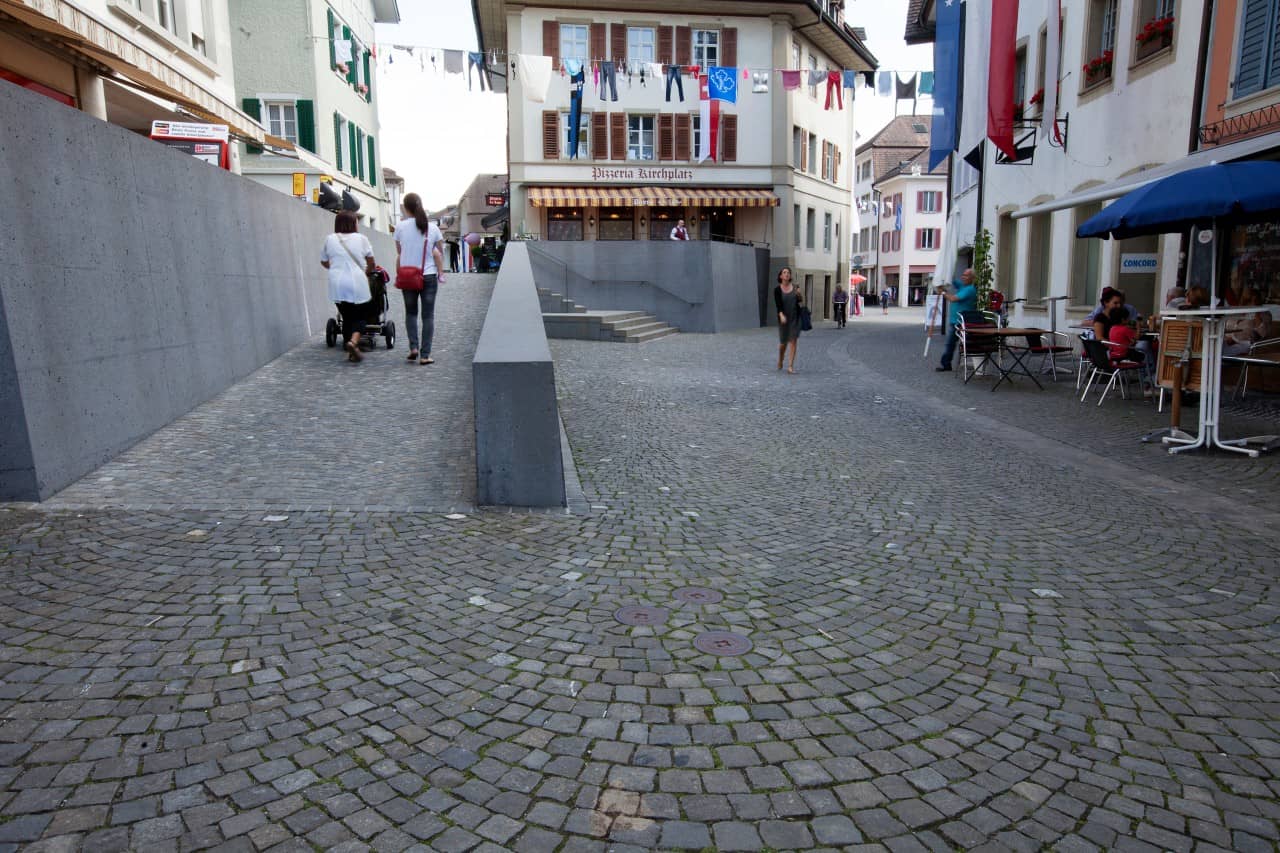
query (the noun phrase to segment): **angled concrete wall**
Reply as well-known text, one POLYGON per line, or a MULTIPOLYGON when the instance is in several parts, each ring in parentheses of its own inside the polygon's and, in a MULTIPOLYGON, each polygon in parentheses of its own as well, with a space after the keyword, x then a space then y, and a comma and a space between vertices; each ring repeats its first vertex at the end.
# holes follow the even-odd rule
MULTIPOLYGON (((0 234, 0 499, 42 500, 319 331, 333 311, 318 255, 325 235, 332 231, 333 215, 17 87, 3 83, 0 94, 0 234)), ((392 265, 395 248, 388 235, 371 235, 379 262, 392 265)))
POLYGON ((715 332, 759 327, 760 319, 758 251, 750 247, 710 241, 604 241, 560 242, 542 241, 529 244, 538 286, 560 292, 591 310, 640 310, 686 332, 715 332))
POLYGON ((528 250, 524 243, 508 244, 473 359, 473 387, 476 440, 477 499, 480 504, 530 507, 563 506, 567 502, 553 364, 546 336, 528 250))

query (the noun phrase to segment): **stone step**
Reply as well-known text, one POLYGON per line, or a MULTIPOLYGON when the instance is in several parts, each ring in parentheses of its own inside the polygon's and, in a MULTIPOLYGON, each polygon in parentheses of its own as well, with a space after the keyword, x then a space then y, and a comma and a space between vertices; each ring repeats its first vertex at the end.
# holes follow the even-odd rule
POLYGON ((633 334, 638 334, 651 331, 661 328, 667 328, 666 324, 660 322, 651 317, 645 319, 629 321, 626 324, 610 326, 616 336, 623 336, 633 334))
POLYGON ((678 332, 642 311, 596 311, 575 312, 543 312, 544 326, 549 338, 592 340, 639 343, 678 332))
POLYGON ((628 333, 621 341, 627 343, 646 343, 661 338, 677 334, 679 330, 673 327, 667 326, 661 326, 663 327, 639 333, 628 333))

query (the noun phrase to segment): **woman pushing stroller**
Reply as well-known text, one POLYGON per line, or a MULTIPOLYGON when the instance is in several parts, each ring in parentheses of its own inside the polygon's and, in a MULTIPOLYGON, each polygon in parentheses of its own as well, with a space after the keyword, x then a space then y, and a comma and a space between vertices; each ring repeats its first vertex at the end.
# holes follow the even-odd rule
POLYGON ((375 272, 376 266, 372 247, 368 238, 358 232, 358 219, 353 211, 341 211, 335 217, 335 233, 326 236, 320 263, 328 270, 330 300, 336 303, 342 318, 342 329, 348 336, 344 346, 350 362, 360 362, 363 358, 358 345, 365 326, 367 306, 371 299, 368 277, 375 272))

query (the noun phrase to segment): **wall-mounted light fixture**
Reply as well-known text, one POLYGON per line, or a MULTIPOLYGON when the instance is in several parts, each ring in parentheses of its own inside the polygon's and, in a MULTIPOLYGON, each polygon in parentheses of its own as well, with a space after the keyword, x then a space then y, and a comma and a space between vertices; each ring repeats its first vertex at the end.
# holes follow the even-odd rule
POLYGON ((643 230, 646 226, 646 219, 642 214, 640 221, 640 226, 643 230))
POLYGON ((593 215, 588 218, 588 223, 589 227, 594 227, 595 223, 595 219, 593 215))

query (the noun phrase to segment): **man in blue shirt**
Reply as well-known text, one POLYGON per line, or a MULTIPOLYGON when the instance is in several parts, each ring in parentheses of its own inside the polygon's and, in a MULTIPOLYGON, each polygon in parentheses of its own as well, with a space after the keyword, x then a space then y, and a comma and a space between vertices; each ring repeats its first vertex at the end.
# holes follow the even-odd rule
POLYGON ((943 288, 939 288, 938 293, 950 303, 949 324, 946 344, 942 353, 941 366, 935 369, 940 372, 951 371, 955 351, 957 344, 957 333, 958 323, 962 312, 976 310, 977 304, 977 290, 973 283, 975 273, 969 268, 964 270, 959 279, 954 282, 954 292, 948 292, 943 288))

